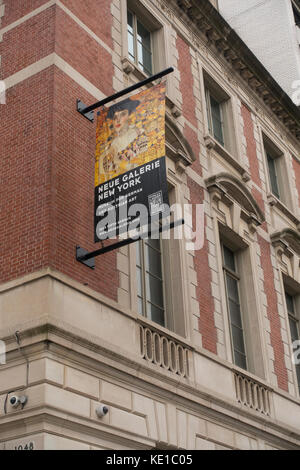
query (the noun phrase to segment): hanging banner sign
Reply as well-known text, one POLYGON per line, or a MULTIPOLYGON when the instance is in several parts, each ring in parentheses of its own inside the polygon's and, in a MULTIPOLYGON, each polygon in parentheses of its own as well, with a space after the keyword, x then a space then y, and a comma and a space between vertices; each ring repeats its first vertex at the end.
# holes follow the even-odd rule
POLYGON ((138 228, 149 224, 152 217, 164 217, 168 212, 167 208, 169 204, 166 174, 165 149, 165 84, 162 83, 147 90, 143 91, 108 108, 104 108, 98 113, 95 168, 95 242, 109 238, 113 238, 134 228, 138 228))

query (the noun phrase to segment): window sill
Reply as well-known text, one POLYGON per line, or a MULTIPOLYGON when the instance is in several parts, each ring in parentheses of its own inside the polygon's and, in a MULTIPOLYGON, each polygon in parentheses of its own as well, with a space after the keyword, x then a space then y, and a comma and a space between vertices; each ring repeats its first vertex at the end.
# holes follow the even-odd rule
MULTIPOLYGON (((136 80, 141 81, 146 79, 150 77, 144 72, 133 62, 126 57, 123 57, 122 62, 123 72, 129 76, 132 75, 136 80)), ((175 104, 167 94, 166 97, 166 103, 167 107, 170 111, 173 117, 177 118, 181 116, 181 111, 175 104)), ((147 85, 149 88, 154 85, 151 84, 151 83, 147 85)))
POLYGON ((293 223, 297 226, 300 225, 300 219, 281 201, 272 193, 268 193, 267 195, 267 199, 268 203, 271 207, 275 207, 281 212, 293 223))
POLYGON ((207 133, 204 137, 205 144, 206 146, 209 150, 213 150, 227 161, 241 176, 243 181, 247 182, 251 179, 250 175, 246 169, 233 157, 231 153, 228 152, 212 135, 208 134, 207 133))

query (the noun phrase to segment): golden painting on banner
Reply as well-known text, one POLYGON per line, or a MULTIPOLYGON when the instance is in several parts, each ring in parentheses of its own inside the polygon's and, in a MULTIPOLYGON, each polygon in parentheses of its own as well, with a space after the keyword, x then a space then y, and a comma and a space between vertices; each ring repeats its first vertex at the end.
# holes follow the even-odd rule
POLYGON ((98 116, 96 142, 95 183, 95 187, 129 171, 157 159, 165 156, 165 84, 160 84, 151 88, 112 106, 101 110, 98 116))
POLYGON ((95 170, 95 241, 111 238, 127 231, 130 224, 138 220, 141 226, 149 225, 153 216, 158 215, 162 218, 166 216, 166 206, 168 206, 168 191, 166 175, 165 146, 165 82, 150 88, 107 108, 102 108, 98 115, 96 141, 95 170), (138 212, 138 207, 145 209, 143 217, 138 212))

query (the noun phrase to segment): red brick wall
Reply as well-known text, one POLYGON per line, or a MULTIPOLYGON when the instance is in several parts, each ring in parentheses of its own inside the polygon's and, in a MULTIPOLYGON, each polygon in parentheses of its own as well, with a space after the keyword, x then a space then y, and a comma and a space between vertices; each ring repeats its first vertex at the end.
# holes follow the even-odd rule
MULTIPOLYGON (((73 21, 61 8, 57 8, 56 15, 56 25, 55 52, 70 65, 104 93, 108 95, 113 94, 112 79, 114 72, 111 54, 105 49, 82 28, 73 21)), ((111 22, 111 14, 104 21, 109 25, 111 22)), ((94 9, 92 7, 90 13, 91 19, 94 9)))
POLYGON ((8 77, 36 62, 54 52, 55 36, 55 13, 56 7, 53 6, 35 16, 4 34, 3 38, 3 42, 0 42, 0 54, 2 58, 2 64, 0 68, 1 77, 4 78, 8 77))
MULTIPOLYGON (((194 81, 192 73, 192 63, 189 46, 179 35, 176 42, 179 57, 178 60, 178 67, 180 74, 180 91, 182 95, 182 113, 185 118, 193 127, 197 129, 197 120, 195 112, 196 102, 193 91, 194 81)), ((199 161, 200 146, 197 134, 188 124, 185 124, 184 130, 184 134, 191 146, 197 160, 193 164, 193 169, 201 175, 202 171, 199 161)))
POLYGON ((1 28, 5 27, 16 21, 36 9, 47 3, 50 0, 4 0, 5 10, 5 14, 2 20, 1 28))
MULTIPOLYGON (((204 245, 202 249, 195 252, 194 262, 194 266, 197 276, 198 285, 196 291, 200 309, 199 330, 202 336, 202 346, 206 349, 216 354, 217 354, 217 334, 214 321, 214 302, 211 289, 211 273, 208 262, 208 242, 205 236, 204 241, 204 245)), ((191 204, 202 204, 203 200, 203 189, 196 183, 192 179, 188 178, 188 185, 190 192, 190 200, 191 204)), ((195 231, 195 211, 193 211, 193 227, 195 231)))
POLYGON ((277 304, 277 295, 275 289, 273 268, 271 262, 271 257, 270 244, 260 236, 257 236, 261 251, 261 263, 264 274, 264 289, 267 299, 267 310, 268 318, 270 322, 271 335, 271 342, 274 352, 274 367, 278 382, 279 388, 288 391, 288 379, 287 372, 284 360, 284 349, 281 334, 281 327, 277 304))
POLYGON ((113 43, 111 33, 112 24, 111 5, 111 0, 86 0, 82 1, 74 0, 62 0, 62 2, 74 15, 86 25, 102 40, 113 49, 113 43))
POLYGON ((0 253, 0 282, 4 282, 32 272, 46 266, 49 260, 50 222, 51 189, 50 185, 53 120, 53 69, 50 68, 21 83, 7 91, 7 105, 0 105, 0 181, 0 232, 1 236, 0 253))
POLYGON ((252 119, 251 112, 247 106, 242 103, 241 110, 244 123, 244 134, 246 139, 247 145, 247 155, 249 160, 251 177, 254 182, 261 188, 261 183, 259 175, 259 168, 257 155, 256 150, 256 140, 255 142, 253 123, 252 119))
MULTIPOLYGON (((242 102, 241 110, 244 123, 244 135, 246 139, 247 147, 247 155, 249 160, 251 179, 257 186, 261 188, 261 182, 259 174, 259 165, 257 155, 256 146, 256 142, 254 134, 254 129, 252 117, 251 112, 247 106, 242 102)), ((252 189, 252 194, 259 206, 263 213, 265 214, 265 205, 263 199, 262 193, 254 187, 252 189)), ((266 231, 268 231, 266 221, 260 227, 266 231)))
MULTIPOLYGON (((97 258, 95 272, 75 260, 75 246, 79 245, 91 251, 97 248, 93 241, 94 191, 94 159, 96 127, 77 113, 75 107, 77 97, 89 104, 96 100, 59 69, 52 65, 46 70, 29 78, 7 91, 7 105, 0 107, 1 132, 0 136, 1 204, 0 230, 1 242, 0 260, 1 264, 0 282, 5 282, 48 266, 63 272, 74 279, 117 301, 118 275, 116 267, 116 251, 97 258)), ((1 45, 3 77, 7 77, 55 51, 61 57, 105 94, 113 93, 112 81, 113 69, 111 55, 57 6, 52 6, 5 34, 1 45)), ((85 1, 83 8, 78 9, 78 2, 65 0, 65 4, 109 44, 107 36, 112 26, 112 17, 110 13, 110 1, 85 1), (101 31, 97 22, 105 11, 107 15, 101 31)), ((10 18, 10 22, 39 6, 44 2, 16 1, 16 10, 9 1, 4 18, 10 18)))
POLYGON ((70 78, 59 69, 55 69, 54 94, 55 105, 54 114, 54 139, 55 145, 52 160, 52 177, 51 186, 52 190, 51 211, 51 242, 50 265, 60 271, 117 301, 118 273, 116 267, 116 251, 96 258, 96 268, 94 272, 75 260, 75 246, 79 245, 91 251, 101 246, 93 244, 94 204, 94 162, 96 123, 92 124, 75 111, 75 103, 76 97, 80 97, 86 102, 93 102, 93 98, 84 91, 70 78))
MULTIPOLYGON (((198 281, 198 286, 196 291, 200 309, 199 330, 202 336, 202 346, 213 353, 217 353, 217 346, 216 348, 217 336, 214 321, 214 303, 211 290, 211 274, 208 262, 208 243, 205 238, 205 243, 203 248, 195 253, 194 261, 194 265, 198 281)), ((178 51, 178 67, 180 74, 180 91, 182 95, 182 113, 184 117, 196 130, 198 125, 195 112, 196 102, 193 90, 194 85, 192 71, 192 63, 189 46, 179 35, 176 43, 178 51)), ((196 160, 191 167, 200 175, 202 175, 202 169, 199 160, 200 145, 197 134, 193 128, 186 123, 184 129, 184 134, 186 138, 191 146, 196 157, 196 160)), ((188 186, 190 190, 191 197, 190 204, 201 204, 203 201, 203 189, 196 183, 192 179, 188 178, 188 186)), ((193 224, 195 229, 195 213, 193 213, 193 224)))

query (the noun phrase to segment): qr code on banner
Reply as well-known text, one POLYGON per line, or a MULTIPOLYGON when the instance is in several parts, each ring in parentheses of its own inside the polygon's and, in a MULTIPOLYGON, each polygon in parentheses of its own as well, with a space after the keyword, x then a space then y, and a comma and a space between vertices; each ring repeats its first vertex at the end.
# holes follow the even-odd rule
POLYGON ((148 201, 150 209, 150 214, 151 216, 156 214, 162 211, 163 209, 163 198, 162 191, 158 191, 160 192, 154 193, 148 196, 148 201))

